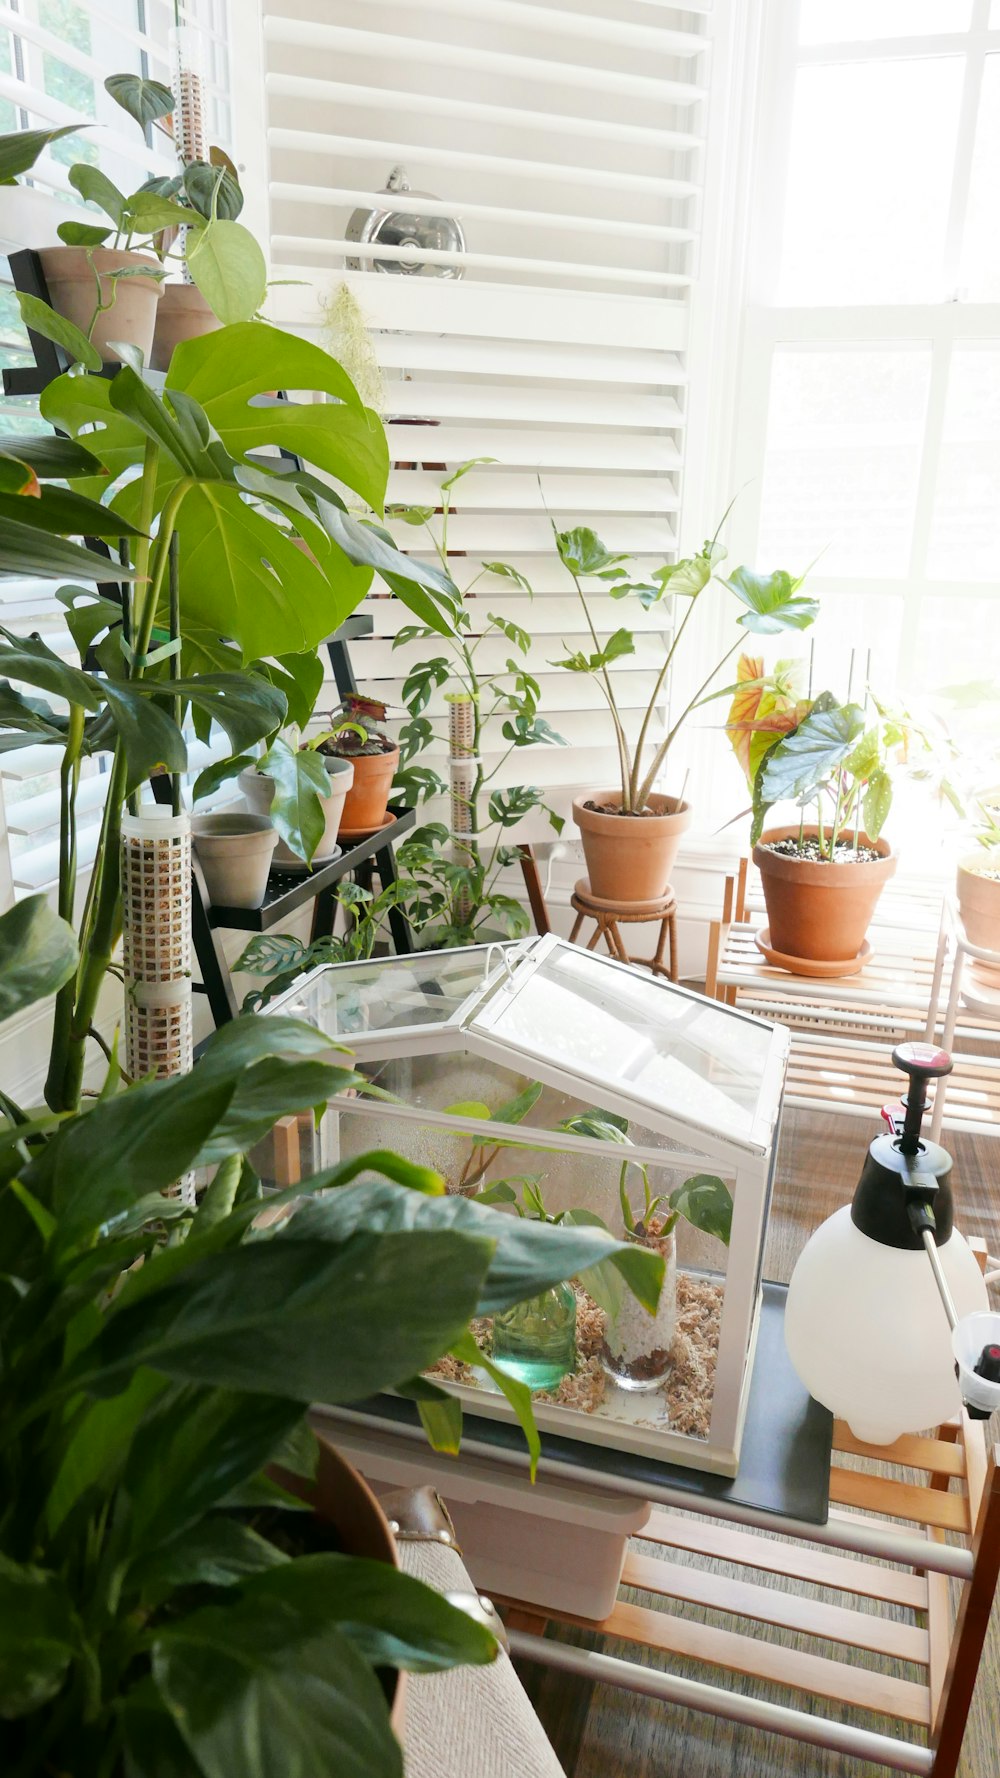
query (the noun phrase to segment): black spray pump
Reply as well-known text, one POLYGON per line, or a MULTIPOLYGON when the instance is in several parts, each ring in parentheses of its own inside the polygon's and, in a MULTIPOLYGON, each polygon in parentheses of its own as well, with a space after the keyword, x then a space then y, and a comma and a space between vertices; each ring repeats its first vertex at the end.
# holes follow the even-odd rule
MULTIPOLYGON (((886 1247, 927 1251, 951 1328, 957 1325, 955 1306, 936 1251, 948 1241, 953 1231, 953 1202, 950 1184, 952 1159, 945 1149, 921 1138, 921 1122, 926 1109, 928 1081, 949 1074, 953 1065, 950 1054, 930 1044, 910 1041, 893 1049, 893 1064, 909 1077, 909 1088, 902 1102, 904 1114, 901 1122, 889 1106, 882 1112, 890 1130, 872 1141, 852 1203, 851 1219, 861 1232, 886 1247)), ((984 1347, 974 1371, 988 1382, 1000 1382, 1000 1347, 991 1344, 984 1347)), ((987 1419, 990 1412, 966 1403, 970 1417, 987 1419)))
POLYGON ((953 1063, 948 1053, 929 1044, 912 1042, 895 1047, 892 1058, 895 1066, 909 1076, 909 1087, 903 1100, 904 1116, 901 1124, 888 1107, 883 1113, 891 1129, 871 1142, 851 1207, 851 1219, 861 1232, 885 1246, 918 1251, 924 1246, 923 1231, 929 1230, 937 1247, 949 1240, 953 1225, 953 1206, 950 1182, 952 1159, 944 1148, 921 1138, 921 1123, 927 1103, 927 1082, 950 1073, 953 1063))

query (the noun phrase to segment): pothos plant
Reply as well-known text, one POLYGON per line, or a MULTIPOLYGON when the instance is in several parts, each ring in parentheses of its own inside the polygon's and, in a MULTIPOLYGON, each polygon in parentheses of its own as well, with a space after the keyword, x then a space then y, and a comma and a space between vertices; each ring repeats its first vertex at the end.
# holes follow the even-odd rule
MULTIPOLYGON (((524 627, 494 608, 482 592, 493 580, 506 581, 531 597, 532 588, 522 572, 502 561, 483 562, 460 589, 451 576, 455 558, 448 550, 454 486, 465 476, 493 459, 479 457, 463 464, 440 483, 440 505, 390 508, 391 516, 427 532, 433 552, 452 585, 455 623, 444 652, 422 660, 407 673, 401 693, 409 716, 400 729, 401 760, 395 783, 400 792, 417 801, 451 793, 469 831, 455 837, 442 822, 425 823, 400 849, 399 861, 414 885, 406 913, 417 930, 430 928, 435 945, 464 945, 492 931, 516 938, 528 930, 528 917, 518 901, 500 890, 500 876, 519 857, 504 836, 534 810, 541 810, 556 833, 562 832, 563 820, 547 803, 539 787, 525 783, 504 788, 497 782, 512 755, 525 747, 566 744, 540 712, 540 687, 524 662, 532 641, 524 627), (440 691, 450 700, 467 704, 470 718, 470 779, 467 794, 458 793, 420 758, 435 745, 448 744, 448 721, 432 718, 430 705, 440 691), (503 745, 496 763, 488 769, 483 756, 496 727, 503 745), (498 644, 512 649, 501 668, 486 663, 498 644)), ((403 626, 393 640, 394 649, 431 640, 433 631, 421 623, 403 626)))
POLYGON ((718 572, 727 552, 719 538, 729 510, 697 554, 646 572, 625 554, 608 550, 593 530, 582 526, 561 533, 553 526, 558 555, 575 585, 591 649, 576 650, 553 664, 594 679, 611 715, 619 769, 622 813, 638 814, 645 810, 676 738, 690 715, 719 691, 709 692, 713 681, 748 633, 764 636, 808 628, 818 613, 817 601, 799 592, 805 576, 794 577, 782 568, 764 576, 742 565, 726 577, 718 572), (675 598, 680 615, 664 654, 634 742, 630 737, 616 687, 615 663, 635 654, 634 631, 620 626, 609 636, 584 592, 583 581, 599 581, 613 600, 634 599, 646 611, 675 598), (689 696, 686 686, 675 701, 682 706, 661 741, 653 742, 657 712, 690 622, 714 582, 730 594, 740 608, 736 618, 739 634, 689 696))
POLYGON ((753 793, 752 844, 760 838, 769 810, 779 802, 796 802, 800 810, 798 851, 815 851, 821 859, 831 860, 845 849, 857 853, 862 834, 870 841, 878 840, 892 806, 892 759, 914 732, 904 715, 894 713, 866 691, 864 703, 841 702, 829 691, 812 698, 801 697, 802 665, 784 660, 768 675, 759 658, 741 658, 739 683, 726 726, 753 793), (806 841, 806 821, 814 831, 806 841))
POLYGON ((376 894, 362 885, 345 879, 338 884, 335 899, 345 918, 345 931, 308 942, 291 934, 263 933, 253 937, 232 968, 264 979, 266 985, 245 995, 242 1008, 243 1013, 257 1012, 292 987, 303 974, 322 965, 369 960, 385 919, 392 908, 399 905, 407 890, 397 880, 376 894))
MULTIPOLYGON (((62 1115, 0 1097, 0 1754, 6 1778, 71 1772, 78 1778, 286 1778, 289 1772, 345 1778, 403 1778, 379 1669, 430 1671, 494 1658, 493 1636, 437 1594, 389 1566, 330 1550, 272 1468, 309 1480, 317 1459, 308 1403, 344 1403, 389 1387, 416 1399, 428 1435, 439 1450, 458 1449, 462 1408, 421 1374, 444 1354, 487 1368, 515 1406, 535 1461, 539 1446, 527 1389, 494 1368, 469 1327, 592 1264, 610 1263, 648 1305, 656 1305, 663 1264, 592 1229, 524 1225, 444 1192, 439 1176, 387 1154, 361 1155, 266 1200, 246 1154, 284 1114, 302 1114, 356 1081, 346 1058, 331 1061, 329 1036, 292 1019, 237 1019, 211 1037, 193 1074, 123 1088, 113 1063, 91 1108, 62 1115), (196 1211, 168 1189, 192 1167, 213 1172, 196 1211)), ((37 895, 0 918, 0 1018, 25 1010, 68 979, 78 964, 74 933, 37 895)))
POLYGON ((291 701, 305 701, 315 680, 317 646, 355 607, 377 572, 430 628, 449 633, 448 585, 437 571, 407 561, 374 521, 353 517, 325 475, 380 512, 389 467, 385 433, 334 360, 310 343, 258 322, 236 324, 177 347, 161 393, 131 361, 110 378, 80 372, 55 379, 41 396, 42 417, 77 441, 16 439, 2 459, 0 571, 111 580, 114 599, 67 591, 79 638, 90 647, 102 633, 100 689, 38 642, 0 647, 0 673, 68 701, 69 716, 11 687, 4 693, 0 745, 52 744, 60 772, 59 911, 72 921, 76 894, 75 811, 82 761, 102 741, 113 750, 97 855, 80 922, 80 963, 57 997, 47 1091, 53 1109, 76 1108, 99 993, 120 933, 119 834, 126 797, 151 759, 181 770, 184 750, 175 718, 187 708, 200 739, 217 719, 240 751, 279 732, 291 701), (125 538, 132 565, 112 568, 68 537, 125 538), (317 391, 327 400, 303 405, 268 398, 275 387, 317 391), (277 446, 294 453, 302 467, 259 455, 277 446), (171 611, 169 562, 176 561, 175 609, 171 611), (42 483, 42 476, 67 478, 68 488, 42 483), (86 719, 102 716, 98 732, 86 719))

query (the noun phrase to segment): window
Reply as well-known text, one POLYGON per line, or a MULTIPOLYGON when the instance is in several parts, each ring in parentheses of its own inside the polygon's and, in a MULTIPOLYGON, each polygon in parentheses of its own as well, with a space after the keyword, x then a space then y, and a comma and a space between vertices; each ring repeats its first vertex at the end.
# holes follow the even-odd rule
MULTIPOLYGON (((734 486, 746 484, 733 519, 739 553, 802 570, 813 561, 810 584, 823 603, 814 642, 817 679, 844 694, 853 654, 857 693, 870 651, 873 687, 954 715, 946 688, 1000 676, 1000 253, 995 195, 1000 174, 1000 14, 987 0, 786 0, 770 9, 759 110, 763 130, 750 247, 750 303, 745 317, 734 486)), ((732 813, 740 790, 727 765, 721 804, 732 813)))
MULTIPOLYGON (((82 201, 67 181, 67 168, 80 159, 98 164, 122 190, 132 191, 154 171, 173 171, 174 156, 171 138, 154 127, 144 139, 135 125, 103 90, 106 73, 131 70, 173 84, 176 51, 173 0, 10 0, 0 24, 0 132, 91 119, 93 126, 56 141, 29 178, 0 194, 0 365, 8 369, 33 363, 5 259, 14 249, 54 242, 57 222, 82 201)), ((0 900, 52 886, 57 870, 58 778, 52 749, 38 746, 5 753, 0 761, 2 800, 0 852, 6 832, 6 857, 0 860, 0 900)), ((229 141, 229 87, 225 0, 190 0, 184 8, 186 58, 197 56, 211 140, 229 141)), ((4 580, 0 582, 0 623, 22 634, 36 631, 69 660, 77 657, 51 581, 4 580)), ((80 797, 79 857, 82 870, 91 862, 103 808, 105 759, 87 761, 80 797)), ((0 437, 42 429, 34 397, 0 396, 0 437)))

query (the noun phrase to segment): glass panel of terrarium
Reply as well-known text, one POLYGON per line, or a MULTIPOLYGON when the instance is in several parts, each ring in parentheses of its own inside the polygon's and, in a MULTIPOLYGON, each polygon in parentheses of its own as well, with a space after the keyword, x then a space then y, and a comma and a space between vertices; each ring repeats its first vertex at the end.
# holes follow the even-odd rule
POLYGON ((390 957, 365 962, 336 964, 318 969, 267 1008, 267 1012, 303 1018, 334 1038, 359 1044, 385 1033, 402 1033, 442 1027, 456 1021, 469 999, 481 991, 491 973, 501 968, 503 953, 519 951, 518 944, 492 944, 390 957))
POLYGON ((577 1080, 642 1104, 645 1122, 654 1128, 684 1123, 728 1137, 750 1138, 772 1049, 773 1028, 693 994, 557 941, 536 967, 525 966, 510 987, 502 987, 468 1027, 517 1054, 535 1058, 577 1080))

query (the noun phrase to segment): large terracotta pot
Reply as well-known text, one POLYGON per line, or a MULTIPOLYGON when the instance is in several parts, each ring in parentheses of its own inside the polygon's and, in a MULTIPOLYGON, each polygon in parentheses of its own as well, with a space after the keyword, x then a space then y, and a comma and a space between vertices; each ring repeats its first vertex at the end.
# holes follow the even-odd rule
MULTIPOLYGON (((361 1476, 322 1435, 318 1434, 319 1458, 316 1479, 312 1482, 276 1467, 272 1472, 287 1490, 312 1505, 317 1515, 333 1527, 345 1554, 383 1562, 397 1569, 401 1567, 397 1545, 387 1518, 375 1495, 361 1476)), ((392 1727, 398 1738, 402 1737, 405 1702, 406 1675, 395 1670, 387 1670, 384 1678, 390 1694, 392 1727)))
POLYGON ((689 828, 692 817, 689 805, 669 796, 653 793, 647 801, 654 814, 635 817, 604 813, 585 807, 588 801, 620 804, 620 794, 610 790, 597 790, 574 799, 572 816, 580 830, 592 894, 616 905, 659 899, 666 892, 683 833, 689 828))
POLYGON ((340 825, 349 832, 374 832, 384 820, 393 780, 399 761, 400 754, 397 746, 390 751, 372 755, 350 755, 350 761, 354 768, 354 779, 346 799, 340 825))
POLYGON ((218 330, 222 325, 196 285, 180 283, 166 283, 161 286, 162 296, 155 313, 155 329, 152 348, 151 367, 155 370, 165 372, 169 367, 174 348, 183 341, 218 330))
MULTIPOLYGON (((778 854, 768 849, 767 842, 799 837, 798 825, 766 830, 753 850, 753 861, 760 871, 768 917, 770 948, 787 956, 825 963, 852 962, 861 950, 874 910, 886 882, 895 874, 898 859, 884 839, 872 842, 861 832, 858 843, 878 850, 879 860, 860 863, 826 863, 778 854)), ((816 827, 803 829, 805 839, 817 838, 816 827)))
POLYGON ((52 307, 86 335, 97 305, 97 278, 100 282, 102 302, 107 302, 114 293, 114 303, 97 316, 91 337, 105 364, 120 361, 116 341, 126 341, 142 351, 145 364, 150 365, 157 308, 163 290, 159 277, 135 275, 112 280, 109 274, 128 268, 147 266, 158 273, 160 264, 153 255, 127 250, 60 246, 43 250, 39 256, 52 307))
MULTIPOLYGON (((331 780, 331 792, 324 800, 325 830, 311 862, 314 869, 334 856, 344 808, 354 778, 354 763, 346 759, 319 755, 331 780)), ((239 773, 238 784, 252 813, 269 816, 274 793, 274 778, 250 766, 239 773)), ((274 852, 274 863, 279 866, 303 868, 304 861, 280 838, 274 852)))
POLYGON ((1000 952, 1000 880, 988 878, 978 873, 985 867, 1000 871, 1000 847, 988 849, 981 848, 959 860, 956 886, 960 912, 967 937, 972 944, 983 949, 1000 952))

